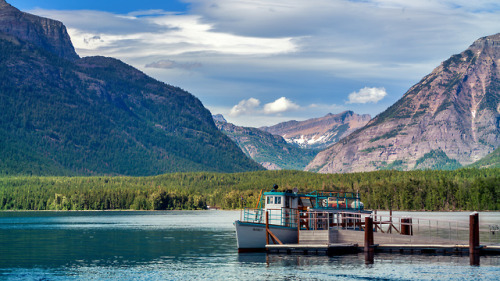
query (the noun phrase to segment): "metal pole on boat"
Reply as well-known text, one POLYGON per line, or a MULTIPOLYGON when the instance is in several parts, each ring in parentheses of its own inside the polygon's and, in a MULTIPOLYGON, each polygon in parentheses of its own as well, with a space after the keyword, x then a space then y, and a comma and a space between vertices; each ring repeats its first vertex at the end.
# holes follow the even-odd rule
POLYGON ((268 211, 266 211, 266 245, 269 245, 269 220, 268 211))

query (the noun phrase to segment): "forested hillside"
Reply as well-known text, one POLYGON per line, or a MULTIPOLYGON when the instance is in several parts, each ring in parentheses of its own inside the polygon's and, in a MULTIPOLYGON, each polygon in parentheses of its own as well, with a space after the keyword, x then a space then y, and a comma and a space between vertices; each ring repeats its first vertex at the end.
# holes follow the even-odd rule
POLYGON ((100 57, 84 58, 72 63, 15 38, 3 36, 0 40, 0 147, 0 174, 35 175, 91 175, 100 174, 123 175, 151 175, 169 172, 192 171, 238 172, 261 169, 258 165, 246 157, 231 140, 218 131, 213 122, 209 111, 205 109, 199 100, 181 89, 164 84, 115 59, 100 57))
POLYGON ((24 13, 2 1, 0 10, 0 175, 120 175, 141 176, 156 175, 171 172, 209 171, 216 172, 238 172, 262 170, 262 167, 244 155, 236 145, 216 128, 210 113, 197 98, 182 89, 163 83, 116 59, 103 57, 88 57, 80 59, 74 51, 63 23, 24 13))
POLYGON ((500 147, 480 160, 474 163, 469 166, 471 168, 500 168, 500 147))
POLYGON ((500 169, 463 169, 452 171, 381 171, 366 173, 340 174, 318 174, 295 171, 267 171, 229 174, 209 173, 179 173, 150 177, 6 177, 0 178, 0 210, 110 210, 123 209, 146 210, 197 209, 215 205, 227 209, 236 209, 246 206, 251 207, 255 206, 261 189, 270 190, 275 183, 282 190, 298 187, 301 193, 317 190, 359 192, 367 209, 419 210, 500 210, 500 169))

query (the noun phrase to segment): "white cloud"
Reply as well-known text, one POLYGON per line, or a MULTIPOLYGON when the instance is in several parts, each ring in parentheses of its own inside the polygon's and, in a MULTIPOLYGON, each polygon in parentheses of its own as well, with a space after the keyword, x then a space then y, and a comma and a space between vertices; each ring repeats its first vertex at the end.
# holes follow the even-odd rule
POLYGON ((366 87, 358 91, 350 93, 348 97, 349 99, 350 100, 345 103, 349 104, 360 103, 358 104, 372 103, 376 103, 388 95, 385 89, 386 88, 372 88, 366 87))
POLYGON ((145 11, 133 13, 126 15, 119 15, 97 11, 58 11, 37 9, 33 12, 42 16, 54 18, 63 21, 68 27, 68 31, 78 52, 85 55, 103 54, 121 58, 174 55, 199 52, 232 55, 272 55, 293 52, 297 49, 291 37, 268 38, 242 35, 215 31, 212 24, 203 22, 200 15, 183 15, 165 12, 153 11, 145 11))
POLYGON ((260 101, 258 99, 252 98, 247 99, 249 100, 243 100, 241 101, 230 110, 229 115, 233 117, 234 117, 245 114, 250 114, 255 113, 256 107, 257 109, 260 105, 260 101))
POLYGON ((269 115, 278 114, 286 112, 300 109, 300 106, 294 103, 285 97, 281 97, 273 102, 265 104, 262 108, 260 107, 261 101, 255 98, 248 98, 250 99, 240 101, 238 104, 232 107, 228 116, 235 117, 242 115, 251 115, 260 114, 269 115))
POLYGON ((266 114, 271 114, 280 113, 293 110, 296 110, 300 108, 299 106, 291 101, 285 97, 281 97, 273 102, 264 105, 263 112, 266 114))

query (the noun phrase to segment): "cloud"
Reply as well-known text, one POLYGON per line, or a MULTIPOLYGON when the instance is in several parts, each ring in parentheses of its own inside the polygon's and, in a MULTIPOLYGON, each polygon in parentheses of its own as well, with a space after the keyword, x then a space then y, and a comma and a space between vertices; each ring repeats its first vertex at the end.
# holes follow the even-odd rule
POLYGON ((245 114, 249 114, 254 113, 256 109, 260 106, 260 102, 258 99, 252 98, 248 98, 250 99, 240 101, 240 102, 231 109, 229 113, 230 116, 234 117, 245 114))
POLYGON ((296 110, 300 108, 299 106, 291 101, 285 97, 281 97, 275 101, 264 105, 263 112, 266 114, 271 114, 280 113, 293 110, 296 110))
POLYGON ((63 21, 67 27, 78 54, 82 56, 101 55, 115 57, 138 68, 157 79, 187 90, 196 96, 207 106, 226 108, 225 115, 231 110, 241 120, 249 123, 266 120, 275 121, 282 118, 314 118, 337 109, 335 105, 342 105, 356 112, 376 115, 396 101, 415 83, 450 56, 466 49, 475 39, 500 32, 500 7, 497 0, 434 0, 418 1, 396 0, 291 0, 284 1, 267 0, 178 0, 190 7, 180 14, 160 10, 140 11, 127 14, 120 14, 96 11, 47 10, 37 9, 28 12, 63 21), (271 101, 284 96, 301 108, 295 110, 284 101, 270 103, 265 114, 264 103, 251 107, 252 103, 233 106, 241 100, 271 101), (380 91, 349 93, 354 89, 361 89, 367 85, 383 85, 390 96, 380 91), (248 119, 248 111, 255 115, 248 119), (184 70, 197 68, 190 72, 184 70))
POLYGON ((59 11, 38 9, 33 12, 39 15, 56 19, 63 21, 68 27, 68 31, 79 54, 88 55, 103 54, 121 58, 176 55, 199 53, 205 53, 244 56, 259 55, 271 55, 293 52, 297 49, 291 37, 269 38, 242 35, 225 32, 219 32, 214 29, 212 24, 203 22, 200 15, 179 14, 155 10, 138 12, 121 15, 98 11, 59 11))
POLYGON ((245 100, 240 101, 238 104, 231 108, 229 115, 232 117, 236 117, 242 115, 260 114, 269 115, 277 114, 281 113, 300 109, 300 106, 294 103, 285 97, 281 97, 273 102, 265 104, 261 109, 260 107, 261 101, 255 98, 252 98, 245 100))
POLYGON ((386 88, 373 88, 365 87, 357 92, 353 92, 349 94, 348 99, 349 97, 349 101, 345 102, 348 104, 355 104, 376 103, 388 95, 385 89, 386 88))
POLYGON ((181 69, 190 70, 201 67, 203 65, 200 63, 179 63, 175 61, 171 60, 161 60, 159 61, 153 62, 146 65, 144 66, 147 68, 171 69, 179 68, 181 69))

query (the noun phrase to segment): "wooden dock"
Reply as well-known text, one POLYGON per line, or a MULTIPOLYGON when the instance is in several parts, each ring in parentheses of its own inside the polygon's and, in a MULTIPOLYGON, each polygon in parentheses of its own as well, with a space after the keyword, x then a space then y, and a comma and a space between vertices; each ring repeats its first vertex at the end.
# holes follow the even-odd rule
POLYGON ((469 241, 451 241, 447 239, 436 237, 422 237, 414 236, 410 218, 401 224, 399 229, 391 225, 389 229, 393 228, 395 233, 390 233, 381 231, 376 232, 377 229, 382 230, 378 222, 373 223, 373 217, 365 217, 365 222, 359 225, 362 231, 356 230, 347 230, 339 227, 333 228, 316 230, 304 229, 298 230, 298 244, 271 244, 267 241, 266 250, 270 253, 303 254, 317 254, 338 255, 365 252, 367 259, 373 260, 373 253, 382 252, 406 254, 457 254, 461 255, 465 254, 471 256, 471 265, 479 265, 479 255, 500 255, 500 245, 480 245, 479 236, 479 227, 478 214, 474 213, 470 215, 469 234, 469 241))

